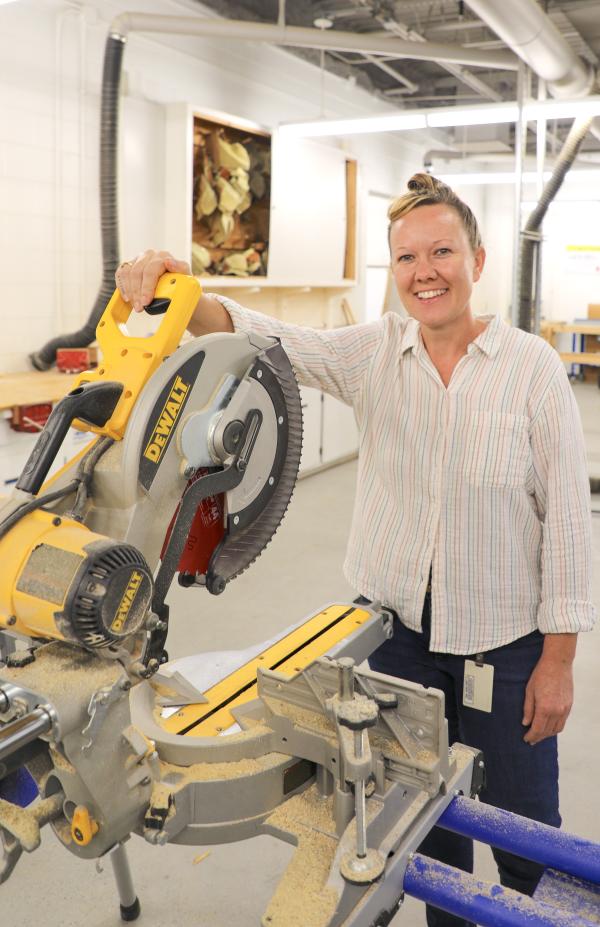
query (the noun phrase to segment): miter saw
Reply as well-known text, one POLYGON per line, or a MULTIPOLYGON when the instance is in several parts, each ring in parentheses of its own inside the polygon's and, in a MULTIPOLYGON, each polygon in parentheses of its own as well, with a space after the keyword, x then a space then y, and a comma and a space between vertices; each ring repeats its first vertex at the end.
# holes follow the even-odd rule
MULTIPOLYGON (((218 594, 262 552, 285 513, 297 475, 301 449, 301 406, 293 372, 278 340, 245 334, 215 334, 178 345, 200 295, 198 281, 181 275, 165 275, 148 312, 164 314, 157 332, 150 338, 132 338, 125 329, 130 309, 115 292, 97 328, 103 365, 80 376, 68 396, 55 407, 13 491, 0 505, 0 636, 4 658, 0 674, 0 883, 8 878, 22 853, 38 847, 41 827, 49 823, 60 841, 80 858, 111 857, 124 920, 134 920, 140 909, 122 845, 133 832, 151 843, 214 844, 270 833, 298 846, 261 922, 269 927, 386 927, 406 891, 484 924, 513 924, 514 894, 497 886, 490 910, 480 904, 478 883, 414 852, 434 824, 486 839, 527 856, 536 833, 544 846, 544 862, 591 883, 600 883, 600 849, 577 840, 577 856, 564 836, 513 817, 500 829, 472 799, 483 781, 483 760, 476 750, 456 744, 449 748, 442 693, 370 671, 359 664, 392 633, 392 616, 377 604, 334 603, 306 620, 222 677, 198 690, 167 662, 168 591, 176 573, 180 583, 218 594), (48 475, 67 430, 72 426, 95 436, 85 449, 50 479, 48 475), (29 807, 5 786, 26 767, 40 795, 29 807)), ((562 906, 554 919, 526 923, 576 925, 562 906)), ((539 913, 541 902, 521 898, 527 917, 539 913)))

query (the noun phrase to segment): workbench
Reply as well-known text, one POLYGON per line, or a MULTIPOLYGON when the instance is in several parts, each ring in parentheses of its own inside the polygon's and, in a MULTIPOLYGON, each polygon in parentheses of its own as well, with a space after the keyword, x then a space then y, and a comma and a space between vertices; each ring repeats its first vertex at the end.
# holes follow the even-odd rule
POLYGON ((73 375, 52 371, 43 372, 35 371, 27 371, 0 375, 0 411, 11 410, 16 406, 28 406, 43 403, 54 403, 63 398, 72 386, 74 379, 73 375))
MULTIPOLYGON (((572 365, 570 376, 574 379, 577 375, 573 369, 576 364, 580 367, 586 366, 600 367, 600 352, 584 351, 585 336, 594 336, 600 339, 600 320, 589 320, 577 321, 572 323, 556 322, 547 321, 542 324, 540 334, 546 340, 557 350, 561 359, 564 363, 572 365), (581 349, 568 352, 559 351, 555 339, 559 334, 571 334, 573 338, 573 348, 575 348, 578 337, 581 349)), ((600 373, 599 375, 599 387, 600 385, 600 373)))

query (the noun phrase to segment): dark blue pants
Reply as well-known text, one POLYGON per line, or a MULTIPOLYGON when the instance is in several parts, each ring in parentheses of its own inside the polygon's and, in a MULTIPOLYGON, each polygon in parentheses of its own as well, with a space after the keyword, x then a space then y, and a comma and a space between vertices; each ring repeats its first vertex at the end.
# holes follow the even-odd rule
MULTIPOLYGON (((532 747, 522 740, 526 730, 521 724, 526 684, 542 652, 543 636, 537 631, 509 644, 486 653, 485 662, 494 665, 494 683, 492 712, 488 713, 463 706, 462 700, 465 657, 429 651, 430 609, 427 597, 423 615, 423 631, 418 633, 406 628, 398 619, 394 618, 394 635, 371 655, 369 663, 373 670, 442 690, 445 696, 450 745, 456 741, 483 750, 486 767, 486 784, 480 795, 482 801, 553 826, 560 826, 561 820, 558 809, 558 762, 556 737, 549 738, 532 747)), ((471 840, 439 828, 434 828, 418 849, 426 855, 469 872, 473 871, 473 846, 471 840)), ((493 849, 502 884, 525 894, 532 895, 544 870, 539 865, 508 853, 493 849)), ((427 927, 467 927, 469 922, 428 906, 427 911, 427 927)))

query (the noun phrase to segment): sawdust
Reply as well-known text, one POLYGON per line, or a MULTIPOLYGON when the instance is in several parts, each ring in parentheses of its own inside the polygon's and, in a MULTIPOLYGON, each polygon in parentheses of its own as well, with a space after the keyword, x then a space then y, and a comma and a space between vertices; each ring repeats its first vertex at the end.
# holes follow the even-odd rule
POLYGON ((84 694, 114 683, 122 671, 120 665, 105 660, 80 648, 72 647, 65 644, 53 643, 37 648, 35 661, 22 668, 3 668, 3 679, 42 692, 50 698, 54 698, 58 696, 84 694))
POLYGON ((210 851, 207 851, 195 857, 192 861, 193 865, 196 865, 202 862, 210 856, 210 851))
POLYGON ((550 904, 557 908, 566 910, 594 924, 600 924, 600 890, 596 885, 551 869, 547 869, 535 893, 535 900, 550 904))
POLYGON ((56 770, 68 773, 75 776, 76 772, 75 767, 69 762, 60 750, 56 746, 52 745, 50 747, 50 753, 53 765, 56 770))
POLYGON ((4 828, 18 840, 26 851, 30 852, 36 849, 40 842, 40 829, 37 821, 30 812, 7 801, 0 799, 0 828, 4 828))
POLYGON ((263 699, 267 706, 272 710, 275 715, 279 715, 287 718, 296 725, 304 728, 310 731, 316 731, 337 740, 335 725, 329 718, 319 712, 297 706, 277 699, 273 699, 269 697, 264 697, 263 699))
POLYGON ((407 759, 408 755, 404 749, 398 741, 391 737, 387 737, 377 732, 369 731, 370 749, 379 751, 384 755, 396 759, 407 759))
POLYGON ((184 767, 162 761, 160 762, 162 779, 167 779, 179 790, 184 786, 197 781, 216 781, 224 779, 240 779, 259 774, 278 765, 287 758, 278 753, 269 753, 257 759, 249 758, 230 762, 198 763, 184 767))
POLYGON ((178 695, 177 691, 173 688, 171 688, 155 680, 150 680, 150 685, 153 690, 158 696, 166 698, 176 698, 178 695))
POLYGON ((433 751, 423 748, 418 750, 416 754, 415 759, 421 763, 428 766, 435 764, 438 760, 437 755, 433 751))
POLYGON ((161 781, 154 783, 151 794, 150 805, 152 808, 168 810, 171 804, 171 799, 173 790, 169 785, 161 781))
POLYGON ((337 892, 326 884, 338 845, 335 835, 335 824, 331 810, 332 800, 320 798, 315 786, 311 786, 308 790, 284 803, 269 817, 267 823, 275 828, 295 835, 297 839, 297 849, 267 908, 262 920, 262 927, 326 927, 335 912, 339 899, 337 892))

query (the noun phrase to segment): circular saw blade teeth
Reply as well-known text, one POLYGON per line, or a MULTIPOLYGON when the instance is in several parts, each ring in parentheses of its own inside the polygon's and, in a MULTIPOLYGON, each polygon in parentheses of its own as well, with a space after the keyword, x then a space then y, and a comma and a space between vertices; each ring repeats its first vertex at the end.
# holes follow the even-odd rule
POLYGON ((288 508, 297 478, 302 450, 302 413, 299 389, 289 360, 280 344, 277 343, 260 354, 260 363, 268 368, 272 376, 262 378, 262 382, 275 406, 284 407, 285 424, 279 431, 279 441, 284 441, 286 445, 277 449, 280 462, 268 500, 251 521, 239 530, 230 530, 212 556, 207 575, 207 588, 215 594, 222 592, 226 584, 246 570, 259 556, 274 536, 288 508))

